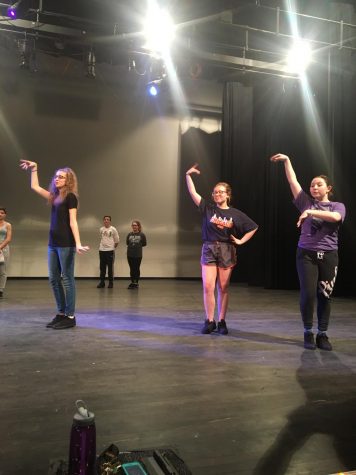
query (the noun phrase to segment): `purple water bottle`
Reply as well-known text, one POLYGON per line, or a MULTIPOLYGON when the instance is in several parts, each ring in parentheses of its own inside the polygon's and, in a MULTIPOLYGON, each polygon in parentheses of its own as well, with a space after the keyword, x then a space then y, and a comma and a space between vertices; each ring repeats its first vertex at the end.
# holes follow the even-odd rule
POLYGON ((83 400, 77 400, 76 403, 77 411, 74 415, 71 431, 69 457, 69 475, 92 475, 95 473, 96 455, 96 433, 94 413, 89 412, 83 400))

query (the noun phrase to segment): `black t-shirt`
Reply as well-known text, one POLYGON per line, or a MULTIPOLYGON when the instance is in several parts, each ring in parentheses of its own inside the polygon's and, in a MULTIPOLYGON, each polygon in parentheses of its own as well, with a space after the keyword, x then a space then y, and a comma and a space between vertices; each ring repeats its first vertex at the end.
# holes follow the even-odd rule
POLYGON ((203 216, 202 229, 202 238, 204 242, 209 242, 218 241, 232 243, 230 236, 231 234, 240 239, 244 234, 257 228, 259 226, 245 214, 236 208, 231 207, 227 209, 221 209, 214 204, 207 203, 202 197, 199 207, 199 209, 203 216))
POLYGON ((72 231, 70 227, 70 223, 69 210, 78 207, 78 199, 73 193, 69 193, 62 202, 52 203, 51 214, 51 219, 49 235, 49 246, 58 247, 75 247, 76 245, 72 231))
POLYGON ((133 257, 137 258, 142 257, 142 247, 146 246, 147 242, 145 234, 141 232, 136 233, 132 232, 131 232, 127 235, 126 239, 127 249, 127 256, 129 257, 133 257))

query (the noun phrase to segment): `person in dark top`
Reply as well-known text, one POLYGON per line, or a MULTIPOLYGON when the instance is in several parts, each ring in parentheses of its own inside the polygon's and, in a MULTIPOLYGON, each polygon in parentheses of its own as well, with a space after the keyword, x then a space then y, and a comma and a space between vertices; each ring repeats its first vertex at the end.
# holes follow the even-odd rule
POLYGON ((131 282, 128 287, 128 289, 136 289, 139 287, 140 271, 140 267, 142 259, 142 248, 147 245, 147 240, 145 235, 142 231, 142 227, 140 221, 134 220, 131 225, 133 231, 129 233, 126 238, 127 250, 127 258, 130 269, 130 274, 131 282))
POLYGON ((298 181, 290 160, 287 155, 279 153, 269 158, 273 162, 283 162, 286 176, 293 196, 295 205, 301 213, 296 226, 301 229, 296 256, 296 264, 300 285, 300 309, 304 327, 304 348, 312 350, 318 348, 328 351, 332 351, 332 346, 328 338, 327 333, 331 309, 330 303, 338 268, 338 230, 345 217, 346 211, 343 203, 330 201, 329 198, 332 194, 332 187, 327 176, 319 175, 313 178, 310 185, 310 196, 303 191, 298 181), (317 299, 317 308, 318 330, 315 343, 313 331, 313 318, 315 298, 317 299))
POLYGON ((203 218, 202 227, 202 235, 203 243, 201 257, 204 303, 206 318, 202 330, 202 334, 209 334, 216 329, 216 323, 214 319, 215 305, 215 287, 217 286, 218 327, 218 332, 223 335, 227 335, 228 331, 225 319, 228 305, 228 289, 232 270, 237 262, 236 247, 242 245, 252 238, 258 228, 257 224, 241 211, 230 206, 232 191, 230 185, 224 182, 220 182, 215 185, 212 194, 213 204, 208 203, 197 193, 191 174, 200 174, 197 163, 186 172, 186 181, 188 190, 193 201, 199 208, 203 218))
POLYGON ((31 189, 47 200, 51 206, 51 215, 48 250, 48 259, 49 279, 54 295, 57 306, 57 314, 46 326, 57 330, 76 327, 75 310, 75 299, 76 295, 74 271, 75 254, 89 250, 89 246, 82 246, 77 220, 78 196, 78 188, 76 174, 68 167, 57 170, 47 191, 39 185, 37 163, 27 160, 20 160, 20 168, 31 171, 31 189))

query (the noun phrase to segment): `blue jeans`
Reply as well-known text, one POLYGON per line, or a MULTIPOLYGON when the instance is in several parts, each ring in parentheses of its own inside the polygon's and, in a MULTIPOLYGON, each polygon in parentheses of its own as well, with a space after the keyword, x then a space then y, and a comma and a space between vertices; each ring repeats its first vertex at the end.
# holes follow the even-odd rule
POLYGON ((74 274, 74 267, 76 248, 74 247, 56 247, 48 246, 48 259, 49 281, 53 291, 57 306, 58 313, 73 316, 75 311, 75 302, 76 294, 74 274))

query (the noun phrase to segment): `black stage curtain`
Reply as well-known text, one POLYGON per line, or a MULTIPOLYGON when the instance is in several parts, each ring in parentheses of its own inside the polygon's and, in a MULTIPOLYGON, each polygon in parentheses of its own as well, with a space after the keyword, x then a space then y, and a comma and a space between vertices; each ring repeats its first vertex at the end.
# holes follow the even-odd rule
POLYGON ((255 237, 246 245, 239 249, 240 259, 232 280, 245 281, 252 285, 261 285, 268 288, 293 289, 299 287, 295 267, 295 253, 299 232, 296 227, 298 212, 292 203, 292 196, 285 178, 283 164, 270 164, 269 157, 275 153, 282 152, 290 156, 302 187, 308 192, 311 179, 316 175, 325 174, 331 176, 335 189, 334 200, 344 202, 347 208, 347 218, 342 228, 340 239, 340 263, 336 293, 344 295, 355 295, 355 280, 352 273, 356 265, 355 240, 356 219, 355 214, 356 195, 355 176, 356 161, 354 157, 356 134, 354 130, 356 111, 356 93, 355 74, 352 67, 356 58, 339 56, 332 59, 332 68, 325 72, 319 68, 309 73, 307 87, 300 80, 271 77, 259 79, 246 75, 241 82, 226 83, 223 100, 222 159, 221 172, 223 179, 231 183, 235 197, 234 206, 245 212, 258 223, 260 227, 255 237))

